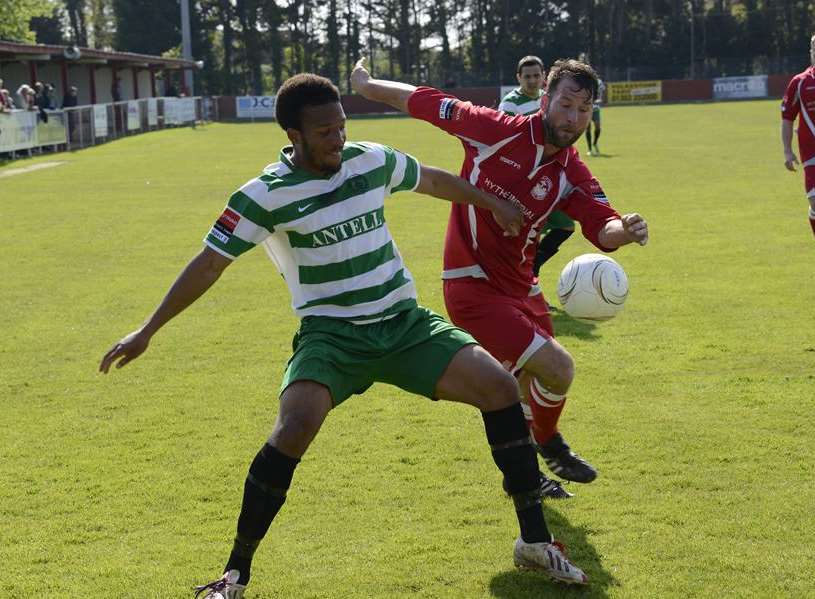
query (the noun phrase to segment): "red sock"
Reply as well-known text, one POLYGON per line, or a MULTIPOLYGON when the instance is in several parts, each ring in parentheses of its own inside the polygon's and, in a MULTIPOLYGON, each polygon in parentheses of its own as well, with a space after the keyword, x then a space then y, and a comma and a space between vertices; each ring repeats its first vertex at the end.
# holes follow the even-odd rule
POLYGON ((815 233, 815 209, 811 208, 810 207, 809 216, 809 221, 814 235, 815 233))
POLYGON ((544 444, 551 439, 557 431, 557 424, 566 400, 566 396, 552 393, 541 385, 536 379, 532 378, 528 389, 529 405, 533 415, 532 433, 534 440, 539 444, 544 444))

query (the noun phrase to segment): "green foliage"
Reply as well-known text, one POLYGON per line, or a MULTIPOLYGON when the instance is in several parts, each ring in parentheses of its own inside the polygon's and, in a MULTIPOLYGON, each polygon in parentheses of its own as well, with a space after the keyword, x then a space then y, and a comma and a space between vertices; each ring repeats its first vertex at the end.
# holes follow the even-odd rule
POLYGON ((30 27, 31 19, 37 17, 49 17, 54 9, 53 1, 45 0, 0 0, 0 36, 0 40, 24 42, 35 42, 35 36, 30 27))
MULTIPOLYGON (((598 466, 601 477, 589 486, 570 485, 576 499, 547 506, 547 518, 593 581, 587 590, 565 590, 534 573, 515 572, 510 556, 517 525, 484 441, 479 413, 465 406, 429 402, 380 384, 332 413, 296 474, 288 502, 258 551, 247 599, 279 597, 352 598, 727 597, 812 597, 815 477, 811 422, 815 413, 815 343, 812 336, 812 240, 801 176, 783 170, 776 101, 603 109, 602 157, 586 157, 617 209, 645 214, 652 230, 648 247, 625 247, 613 255, 629 274, 632 292, 620 316, 597 326, 554 314, 559 339, 575 357, 578 372, 560 427, 574 448, 598 466)), ((4 593, 11 597, 179 597, 219 573, 231 544, 246 468, 273 425, 277 389, 296 326, 284 284, 260 249, 240 259, 205 297, 161 331, 144 357, 106 377, 96 374, 97 361, 116 339, 140 324, 190 258, 231 192, 275 158, 285 138, 275 123, 210 126, 153 133, 74 153, 17 162, 1 170, 64 159, 61 167, 0 179, 4 197, 25 199, 0 204, 7 244, 0 268, 0 411, 6 425, 0 440, 0 561, 5 566, 4 593)), ((387 201, 386 218, 417 282, 422 303, 442 312, 441 252, 448 211, 444 201, 400 193, 387 201)), ((392 144, 435 166, 458 171, 462 152, 457 140, 403 117, 349 121, 348 137, 392 144)), ((559 270, 572 256, 593 250, 584 240, 571 238, 541 274, 545 292, 551 299, 559 270)))
POLYGON ((115 20, 111 0, 90 0, 88 4, 88 17, 91 27, 94 48, 112 48, 114 44, 115 30, 115 20))

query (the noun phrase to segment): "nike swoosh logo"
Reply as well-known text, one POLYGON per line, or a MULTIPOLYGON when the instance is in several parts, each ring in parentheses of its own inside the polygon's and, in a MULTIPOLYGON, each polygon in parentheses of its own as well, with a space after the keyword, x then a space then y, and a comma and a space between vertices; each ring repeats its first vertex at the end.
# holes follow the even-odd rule
POLYGON ((298 208, 298 212, 300 213, 304 212, 314 204, 312 203, 309 204, 305 206, 299 206, 298 208))

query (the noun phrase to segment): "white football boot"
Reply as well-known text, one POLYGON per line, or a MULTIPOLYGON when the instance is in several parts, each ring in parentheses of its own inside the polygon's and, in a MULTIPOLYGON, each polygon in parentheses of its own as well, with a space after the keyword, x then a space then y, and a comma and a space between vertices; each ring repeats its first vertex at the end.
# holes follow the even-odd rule
POLYGON ((559 541, 534 543, 526 543, 519 537, 516 541, 514 548, 514 562, 516 567, 539 570, 545 573, 554 580, 568 584, 584 585, 588 583, 588 578, 582 570, 568 560, 564 547, 559 541))
POLYGON ((240 575, 239 570, 228 570, 219 580, 203 585, 195 587, 195 599, 242 599, 246 585, 237 584, 240 575), (206 590, 206 595, 200 595, 205 592, 206 590))

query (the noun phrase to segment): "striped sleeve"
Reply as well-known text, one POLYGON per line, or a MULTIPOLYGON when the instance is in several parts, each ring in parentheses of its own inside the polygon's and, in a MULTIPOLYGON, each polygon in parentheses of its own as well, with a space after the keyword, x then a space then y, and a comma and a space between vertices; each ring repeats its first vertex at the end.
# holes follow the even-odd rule
POLYGON ((248 195, 242 191, 237 191, 230 198, 227 205, 204 239, 205 244, 220 254, 233 260, 242 254, 248 251, 271 235, 274 229, 269 223, 265 222, 268 212, 261 207, 248 195))
POLYGON ((386 146, 382 146, 385 153, 385 181, 388 194, 404 191, 413 191, 418 186, 420 177, 420 167, 417 159, 410 155, 386 146))

